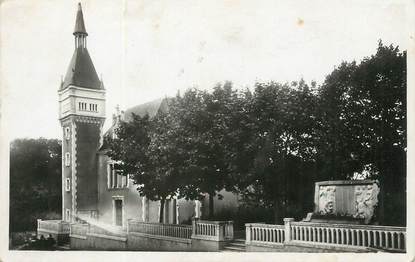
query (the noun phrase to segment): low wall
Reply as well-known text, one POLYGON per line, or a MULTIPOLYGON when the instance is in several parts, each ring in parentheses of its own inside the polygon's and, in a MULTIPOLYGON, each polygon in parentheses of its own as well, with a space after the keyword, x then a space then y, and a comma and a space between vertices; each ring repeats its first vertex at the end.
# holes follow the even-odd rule
POLYGON ((226 242, 224 241, 207 240, 205 239, 192 238, 191 247, 192 251, 199 251, 199 252, 203 251, 212 252, 216 252, 222 249, 224 246, 226 242))
POLYGON ((86 236, 80 236, 70 235, 70 239, 69 244, 71 249, 76 250, 84 250, 89 249, 89 246, 88 241, 86 236))
POLYGON ((127 244, 127 238, 125 237, 119 237, 100 234, 96 234, 90 233, 91 234, 87 234, 87 240, 89 249, 94 250, 126 250, 127 244))
POLYGON ((246 251, 249 252, 288 252, 283 244, 276 244, 272 245, 268 244, 249 243, 251 244, 246 244, 246 251))
POLYGON ((127 249, 137 251, 191 251, 192 241, 191 239, 179 238, 164 236, 160 236, 141 233, 135 232, 130 232, 127 237, 127 249))
POLYGON ((364 252, 370 252, 373 250, 362 248, 356 248, 336 246, 326 246, 315 244, 315 245, 299 243, 291 242, 277 245, 273 245, 253 243, 246 245, 246 251, 249 252, 292 252, 301 253, 305 252, 310 253, 340 253, 338 252, 344 253, 351 252, 355 253, 364 252))

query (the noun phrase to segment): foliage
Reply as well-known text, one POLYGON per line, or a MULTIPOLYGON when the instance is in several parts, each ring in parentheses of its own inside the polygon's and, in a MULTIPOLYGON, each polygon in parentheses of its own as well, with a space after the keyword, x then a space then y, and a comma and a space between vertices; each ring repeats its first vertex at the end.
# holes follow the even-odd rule
MULTIPOLYGON (((215 195, 220 191, 225 188, 230 191, 234 189, 235 184, 232 179, 230 169, 230 148, 234 143, 232 134, 230 130, 235 123, 234 112, 240 97, 239 93, 232 89, 232 84, 228 82, 223 85, 217 84, 212 93, 192 89, 185 92, 183 96, 178 96, 170 106, 169 111, 175 122, 177 131, 175 135, 183 138, 183 140, 175 145, 176 149, 182 153, 183 165, 182 170, 184 171, 186 180, 180 190, 180 195, 186 198, 195 199, 203 198, 206 193, 209 195, 209 218, 213 217, 214 206, 213 201, 215 195)), ((221 195, 217 195, 221 199, 221 195)))
MULTIPOLYGON (((138 115, 133 115, 132 121, 126 122, 121 121, 115 131, 117 138, 106 137, 105 141, 109 149, 107 153, 110 158, 118 162, 118 167, 122 170, 124 175, 131 175, 138 190, 141 195, 155 201, 160 200, 161 204, 160 213, 163 214, 164 203, 166 198, 175 196, 177 194, 178 184, 180 181, 176 161, 177 152, 169 141, 169 134, 171 127, 171 121, 167 113, 160 112, 151 120, 148 115, 142 117, 138 115)), ((160 222, 163 222, 163 216, 160 215, 160 222)))
POLYGON ((38 139, 17 139, 11 142, 10 147, 10 232, 14 232, 28 230, 34 230, 36 227, 36 219, 40 217, 45 218, 60 218, 61 208, 61 141, 54 139, 48 139, 40 138, 38 139))
POLYGON ((381 208, 394 214, 395 224, 405 224, 405 201, 406 149, 406 53, 393 46, 384 46, 380 41, 376 54, 366 58, 360 63, 344 62, 326 77, 325 82, 318 88, 314 82, 308 84, 302 81, 283 84, 273 82, 256 84, 254 90, 236 91, 229 82, 215 86, 212 92, 191 89, 167 101, 167 110, 160 110, 154 118, 135 116, 131 123, 121 123, 117 133, 118 138, 110 143, 110 157, 118 161, 125 172, 133 175, 140 192, 153 200, 162 200, 168 197, 177 196, 189 199, 199 199, 209 194, 209 215, 213 217, 213 197, 222 189, 240 193, 245 203, 274 209, 274 220, 279 223, 284 216, 299 217, 312 208, 313 183, 320 180, 353 179, 357 174, 380 180, 385 203, 393 203, 381 208))
POLYGON ((274 207, 276 223, 281 221, 295 197, 302 193, 297 190, 300 180, 307 181, 307 169, 315 154, 314 141, 316 99, 311 88, 303 81, 290 85, 282 85, 277 83, 257 84, 249 104, 248 114, 251 122, 250 129, 250 136, 245 138, 253 152, 250 169, 247 175, 239 176, 238 188, 246 200, 254 201, 265 206, 274 207))
POLYGON ((344 62, 328 76, 319 93, 320 105, 320 118, 321 122, 318 151, 320 177, 327 179, 351 179, 355 173, 366 173, 366 177, 380 180, 382 197, 380 214, 386 213, 394 214, 394 218, 382 222, 389 224, 405 224, 405 206, 406 164, 406 52, 400 52, 398 47, 384 46, 380 40, 376 54, 365 58, 360 64, 344 62), (383 207, 382 203, 388 203, 389 207, 383 207))

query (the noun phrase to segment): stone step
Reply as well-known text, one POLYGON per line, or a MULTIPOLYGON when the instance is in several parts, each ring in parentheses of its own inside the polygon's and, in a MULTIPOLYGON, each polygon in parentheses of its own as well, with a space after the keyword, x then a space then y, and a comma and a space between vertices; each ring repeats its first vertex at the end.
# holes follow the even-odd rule
POLYGON ((232 246, 241 247, 245 247, 245 243, 243 242, 231 242, 230 244, 229 242, 227 246, 232 246))
POLYGON ((231 242, 244 243, 245 243, 245 239, 235 239, 231 242))
POLYGON ((240 252, 245 252, 245 248, 243 247, 229 246, 225 246, 223 250, 224 251, 240 252))

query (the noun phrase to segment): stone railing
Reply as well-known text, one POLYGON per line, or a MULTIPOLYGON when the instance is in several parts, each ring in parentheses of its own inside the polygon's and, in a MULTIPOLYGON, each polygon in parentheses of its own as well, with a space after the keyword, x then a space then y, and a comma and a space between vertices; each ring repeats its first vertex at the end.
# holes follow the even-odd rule
POLYGON ((129 233, 135 233, 133 232, 152 235, 179 238, 190 239, 192 235, 192 225, 165 224, 155 223, 141 222, 134 220, 128 220, 128 224, 127 231, 129 233))
POLYGON ((284 230, 285 232, 285 227, 282 225, 275 225, 259 223, 252 223, 248 224, 245 224, 246 230, 246 244, 255 243, 255 242, 259 243, 268 244, 276 244, 280 245, 284 243, 285 237, 284 230))
POLYGON ((385 250, 406 251, 406 229, 402 227, 381 226, 363 225, 337 224, 298 222, 286 221, 286 223, 290 224, 290 241, 294 241, 306 243, 316 243, 326 245, 337 245, 372 248, 385 250))
POLYGON ((233 227, 233 221, 210 221, 194 219, 193 222, 192 238, 219 241, 226 241, 233 240, 234 236, 233 227))
POLYGON ((69 234, 70 230, 70 224, 67 222, 60 220, 44 220, 38 219, 37 222, 37 229, 38 233, 39 231, 48 233, 61 234, 69 234))
POLYGON ((294 218, 284 218, 284 225, 272 225, 259 223, 251 224, 246 224, 246 245, 268 245, 299 244, 313 248, 327 248, 347 251, 348 250, 360 250, 364 251, 377 250, 406 252, 406 228, 402 227, 363 225, 302 222, 294 222, 294 218))

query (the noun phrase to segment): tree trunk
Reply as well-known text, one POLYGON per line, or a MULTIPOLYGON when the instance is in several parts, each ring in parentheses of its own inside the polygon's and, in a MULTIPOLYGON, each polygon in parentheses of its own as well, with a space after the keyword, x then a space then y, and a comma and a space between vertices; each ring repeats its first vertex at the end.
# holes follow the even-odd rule
POLYGON ((160 209, 159 216, 159 223, 163 223, 164 221, 164 210, 165 198, 161 198, 160 203, 160 207, 159 211, 160 209))
POLYGON ((209 194, 209 216, 207 216, 211 219, 213 218, 214 214, 214 194, 212 193, 213 194, 209 194))

